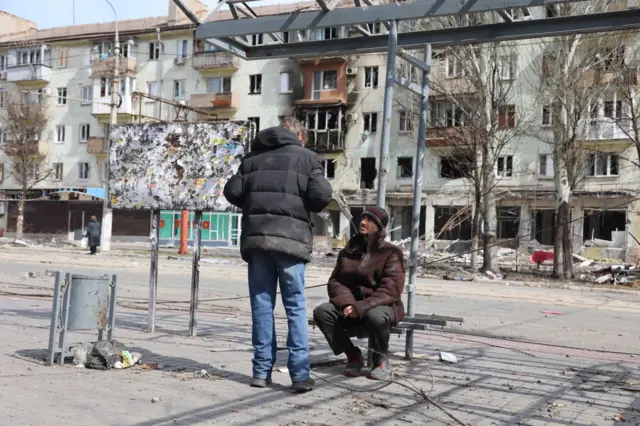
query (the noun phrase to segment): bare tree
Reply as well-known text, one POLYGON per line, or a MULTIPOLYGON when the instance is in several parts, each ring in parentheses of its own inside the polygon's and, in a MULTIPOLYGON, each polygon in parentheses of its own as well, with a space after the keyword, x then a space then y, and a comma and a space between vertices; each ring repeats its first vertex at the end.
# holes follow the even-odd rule
POLYGON ((617 54, 618 62, 611 63, 612 67, 603 70, 597 78, 612 83, 613 88, 612 92, 615 98, 613 111, 606 111, 607 115, 614 117, 605 117, 615 121, 618 130, 629 138, 635 146, 637 158, 627 160, 640 168, 640 89, 639 85, 640 63, 640 46, 638 42, 638 31, 617 34, 614 40, 618 48, 617 54))
POLYGON ((5 143, 0 146, 9 162, 5 171, 6 177, 11 179, 19 187, 20 197, 18 202, 17 233, 17 238, 22 238, 24 225, 24 212, 25 202, 30 192, 35 186, 49 178, 55 170, 46 163, 46 141, 41 141, 41 136, 47 124, 47 113, 45 108, 31 96, 20 96, 16 95, 8 99, 6 113, 0 117, 0 126, 7 137, 5 143))
MULTIPOLYGON (((458 46, 447 49, 435 56, 439 63, 433 63, 430 98, 431 116, 429 128, 433 137, 434 133, 441 133, 444 145, 450 148, 452 157, 463 159, 459 165, 472 184, 475 204, 472 226, 472 239, 473 253, 477 250, 482 221, 482 235, 484 256, 482 270, 497 272, 497 205, 496 184, 503 178, 514 176, 516 171, 512 156, 501 156, 505 147, 516 144, 519 137, 526 134, 529 127, 527 108, 519 101, 515 84, 517 76, 517 43, 487 43, 479 45, 458 46), (445 70, 439 73, 435 70, 445 70)), ((462 25, 481 25, 499 22, 500 18, 492 13, 465 16, 461 18, 449 18, 413 23, 419 29, 427 29, 455 27, 462 25)), ((415 99, 410 99, 410 103, 415 105, 415 99)), ((471 263, 475 267, 475 258, 471 263)))
MULTIPOLYGON (((540 44, 540 60, 537 65, 540 103, 543 107, 543 124, 550 126, 551 132, 537 131, 538 137, 552 146, 553 155, 554 182, 556 197, 556 222, 554 242, 554 258, 553 277, 570 279, 574 277, 572 257, 573 253, 570 210, 573 201, 572 196, 575 190, 583 181, 585 176, 587 156, 582 141, 589 138, 589 132, 598 128, 598 102, 608 89, 609 84, 599 78, 600 69, 615 58, 615 49, 607 49, 606 38, 599 35, 574 35, 555 38, 540 44)), ((557 16, 592 13, 607 8, 609 2, 605 0, 597 0, 583 3, 556 5, 552 12, 557 16)))

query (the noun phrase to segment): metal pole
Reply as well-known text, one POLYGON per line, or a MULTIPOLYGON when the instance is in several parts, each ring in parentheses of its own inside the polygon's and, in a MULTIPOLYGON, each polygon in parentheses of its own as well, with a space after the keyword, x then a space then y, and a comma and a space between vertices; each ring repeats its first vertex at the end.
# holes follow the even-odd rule
MULTIPOLYGON (((113 10, 115 22, 114 68, 112 86, 111 101, 110 130, 117 124, 117 114, 119 90, 119 63, 120 49, 118 25, 117 14, 115 9, 109 0, 105 0, 113 10)), ((103 211, 101 235, 101 251, 109 251, 111 246, 112 222, 112 211, 109 205, 109 172, 107 168, 105 173, 103 211)))
POLYGON ((58 320, 60 313, 60 300, 61 288, 63 284, 62 271, 56 271, 55 280, 53 300, 52 313, 50 329, 50 333, 48 351, 49 349, 48 358, 48 365, 51 366, 54 364, 56 356, 55 340, 57 329, 59 324, 58 320))
POLYGON ((117 301, 117 297, 118 277, 114 274, 111 278, 111 289, 109 315, 109 327, 107 335, 107 340, 110 342, 113 338, 113 333, 115 326, 115 316, 117 301))
POLYGON ((382 133, 380 149, 380 163, 378 177, 377 200, 377 206, 385 208, 386 200, 386 195, 387 177, 389 165, 389 143, 392 117, 393 97, 393 90, 395 82, 395 62, 397 51, 397 21, 391 21, 390 23, 386 72, 384 102, 382 128, 382 133))
POLYGON ((199 283, 199 270, 200 256, 201 236, 203 211, 196 211, 193 230, 193 256, 192 275, 191 298, 190 311, 189 334, 192 337, 196 337, 197 329, 197 323, 196 316, 198 305, 199 283))
POLYGON ((188 246, 189 216, 189 212, 186 210, 182 210, 181 215, 180 239, 180 242, 178 254, 188 254, 188 246))
POLYGON ((149 285, 148 316, 148 333, 155 333, 155 326, 156 306, 157 292, 158 270, 159 238, 160 210, 153 210, 152 214, 150 238, 151 246, 150 280, 149 285))
MULTIPOLYGON (((423 70, 422 77, 422 95, 420 99, 420 113, 418 135, 417 139, 416 168, 414 176, 413 199, 410 262, 408 289, 407 316, 411 317, 415 315, 415 301, 417 270, 417 260, 419 245, 419 233, 423 180, 426 133, 426 129, 428 112, 428 103, 431 57, 431 44, 426 44, 424 50, 424 62, 427 66, 427 70, 423 70)), ((413 358, 413 330, 409 329, 406 335, 405 357, 410 360, 413 358)))

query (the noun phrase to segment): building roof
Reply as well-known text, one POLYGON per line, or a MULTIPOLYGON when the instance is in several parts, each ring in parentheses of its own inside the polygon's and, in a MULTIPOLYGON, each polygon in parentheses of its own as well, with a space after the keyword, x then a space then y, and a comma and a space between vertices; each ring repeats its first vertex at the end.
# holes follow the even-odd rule
MULTIPOLYGON (((9 34, 0 35, 0 46, 15 46, 23 42, 47 42, 97 38, 111 36, 115 31, 115 22, 69 26, 64 26, 45 29, 32 28, 9 34)), ((120 33, 126 34, 151 32, 158 28, 168 30, 195 27, 188 19, 170 22, 168 16, 162 16, 118 21, 118 28, 120 33)), ((297 3, 252 7, 258 16, 280 15, 298 11, 319 10, 316 2, 305 1, 297 3)), ((229 10, 216 12, 208 22, 214 21, 233 20, 233 17, 229 10)), ((349 7, 352 3, 351 1, 343 0, 338 7, 349 7)))

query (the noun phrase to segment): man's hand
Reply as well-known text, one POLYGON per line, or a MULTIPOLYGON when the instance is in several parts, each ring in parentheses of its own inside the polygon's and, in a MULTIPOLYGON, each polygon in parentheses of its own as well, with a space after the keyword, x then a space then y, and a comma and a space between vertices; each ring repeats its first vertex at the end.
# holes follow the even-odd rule
POLYGON ((351 305, 346 307, 345 307, 343 311, 343 314, 345 318, 354 318, 354 319, 359 317, 359 315, 355 306, 351 305))

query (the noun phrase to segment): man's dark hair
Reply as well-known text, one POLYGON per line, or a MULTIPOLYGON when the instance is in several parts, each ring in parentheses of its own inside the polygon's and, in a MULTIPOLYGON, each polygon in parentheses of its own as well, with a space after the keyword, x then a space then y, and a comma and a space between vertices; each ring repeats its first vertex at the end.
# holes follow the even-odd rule
POLYGON ((307 142, 307 131, 303 123, 293 116, 287 116, 281 121, 280 127, 288 130, 295 134, 300 138, 304 146, 307 142))

